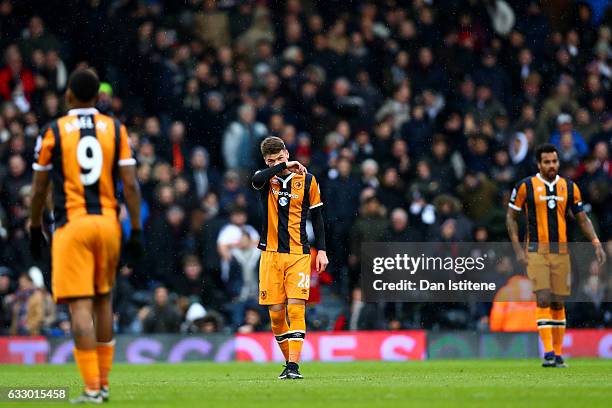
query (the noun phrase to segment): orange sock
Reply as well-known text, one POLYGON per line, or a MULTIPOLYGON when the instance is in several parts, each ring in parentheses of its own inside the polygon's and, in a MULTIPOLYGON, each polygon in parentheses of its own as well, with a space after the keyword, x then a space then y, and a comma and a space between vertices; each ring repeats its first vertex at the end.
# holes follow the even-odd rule
POLYGON ((299 361, 306 330, 305 317, 305 305, 289 304, 288 306, 289 328, 290 328, 289 335, 289 356, 288 361, 297 363, 299 361))
POLYGON ((552 318, 551 311, 550 307, 542 308, 537 306, 536 311, 536 315, 537 323, 539 334, 543 344, 544 352, 548 352, 553 351, 552 336, 552 318))
POLYGON ((271 321, 271 326, 273 333, 286 361, 290 360, 289 359, 289 344, 288 340, 286 336, 289 330, 289 326, 287 322, 286 315, 286 311, 284 307, 281 311, 275 311, 269 310, 269 313, 271 321))
POLYGON ((73 350, 74 356, 83 381, 85 385, 86 390, 91 391, 99 391, 100 387, 100 376, 98 364, 98 356, 96 350, 80 350, 75 347, 73 350))
POLYGON ((108 376, 110 371, 112 367, 114 351, 115 341, 113 340, 107 343, 98 342, 96 350, 97 351, 99 371, 100 375, 100 386, 109 386, 108 376))
POLYGON ((561 309, 556 310, 551 308, 551 313, 553 325, 552 330, 552 338, 553 348, 556 355, 562 355, 563 340, 566 329, 566 321, 565 306, 561 309))

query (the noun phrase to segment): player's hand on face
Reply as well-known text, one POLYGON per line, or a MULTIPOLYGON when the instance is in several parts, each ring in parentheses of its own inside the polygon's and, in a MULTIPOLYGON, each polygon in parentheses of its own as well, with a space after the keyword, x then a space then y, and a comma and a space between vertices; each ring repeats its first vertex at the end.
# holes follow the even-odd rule
POLYGON ((298 174, 306 174, 307 170, 306 169, 302 164, 297 161, 289 161, 287 164, 287 169, 292 172, 298 174))
POLYGON ((317 272, 321 272, 325 271, 327 266, 329 263, 328 259, 326 255, 326 251, 318 251, 316 259, 316 268, 317 272))
POLYGON ((604 264, 606 261, 606 254, 604 250, 603 251, 603 246, 600 244, 595 247, 595 254, 598 262, 600 266, 604 264))

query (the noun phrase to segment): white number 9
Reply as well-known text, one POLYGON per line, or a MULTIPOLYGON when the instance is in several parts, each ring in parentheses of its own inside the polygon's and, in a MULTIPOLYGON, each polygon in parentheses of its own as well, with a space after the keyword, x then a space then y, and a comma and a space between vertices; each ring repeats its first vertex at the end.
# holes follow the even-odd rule
POLYGON ((86 136, 81 138, 77 146, 77 160, 82 170, 80 177, 81 182, 85 187, 96 183, 101 175, 103 163, 103 154, 101 146, 99 142, 95 137, 90 136, 86 136))

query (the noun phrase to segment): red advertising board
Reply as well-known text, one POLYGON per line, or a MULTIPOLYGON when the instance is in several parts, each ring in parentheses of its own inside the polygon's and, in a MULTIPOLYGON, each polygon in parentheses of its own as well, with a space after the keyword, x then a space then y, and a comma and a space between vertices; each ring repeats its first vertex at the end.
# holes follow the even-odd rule
MULTIPOLYGON (((426 355, 426 331, 399 331, 395 332, 381 331, 355 331, 353 332, 308 332, 304 343, 301 357, 303 361, 339 361, 372 360, 400 361, 409 360, 424 360, 426 355)), ((254 361, 258 362, 279 361, 285 361, 272 333, 255 333, 253 334, 240 334, 236 336, 236 359, 240 361, 254 361)))
POLYGON ((49 344, 45 337, 40 336, 36 337, 4 337, 0 336, 0 364, 28 364, 43 363, 47 362, 49 351, 49 344))
POLYGON ((566 334, 564 338, 563 354, 569 357, 589 357, 612 358, 612 330, 583 329, 581 330, 567 330, 566 334))

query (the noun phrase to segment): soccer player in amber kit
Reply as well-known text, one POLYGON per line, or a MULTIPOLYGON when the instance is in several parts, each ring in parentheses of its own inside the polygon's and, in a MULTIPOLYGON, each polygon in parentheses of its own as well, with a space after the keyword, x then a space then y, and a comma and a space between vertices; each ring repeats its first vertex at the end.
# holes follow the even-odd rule
POLYGON ((318 183, 313 175, 307 172, 305 167, 297 161, 289 161, 289 154, 282 140, 277 137, 268 137, 261 144, 261 152, 268 168, 256 172, 252 178, 252 186, 260 192, 264 215, 259 249, 263 251, 260 263, 259 282, 259 304, 268 305, 273 333, 287 363, 278 379, 302 379, 298 363, 305 335, 305 303, 309 296, 311 259, 306 230, 307 215, 310 210, 315 237, 315 247, 318 251, 316 258, 316 272, 324 271, 328 264, 325 248, 325 238, 322 205, 318 183))
POLYGON ((109 374, 112 365, 114 350, 111 292, 119 259, 121 240, 121 230, 118 217, 117 184, 121 180, 131 222, 132 232, 125 248, 126 257, 135 260, 141 253, 140 197, 135 170, 136 161, 132 156, 126 129, 118 120, 99 113, 94 107, 98 98, 99 80, 93 71, 84 69, 76 71, 70 76, 66 98, 70 110, 68 114, 48 124, 38 139, 35 156, 30 224, 30 247, 34 258, 40 257, 47 240, 42 230, 42 215, 48 191, 52 180, 55 229, 52 241, 52 291, 56 303, 68 303, 71 319, 71 328, 75 346, 72 350, 85 387, 83 394, 71 402, 75 403, 101 403, 109 399, 109 374))
POLYGON ((559 159, 556 147, 551 144, 544 144, 537 147, 535 154, 539 172, 535 175, 521 180, 512 192, 506 219, 507 229, 519 262, 527 267, 528 276, 533 282, 537 305, 536 315, 538 331, 544 347, 544 356, 543 367, 567 367, 562 356, 562 347, 566 324, 564 300, 570 293, 570 261, 567 244, 567 220, 573 214, 586 238, 592 242, 598 262, 604 264, 606 256, 589 218, 584 213, 580 190, 571 180, 558 176, 559 159), (518 235, 518 218, 523 211, 527 220, 526 249, 521 248, 518 235))

